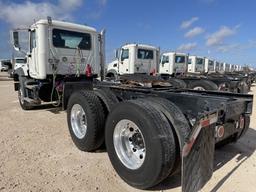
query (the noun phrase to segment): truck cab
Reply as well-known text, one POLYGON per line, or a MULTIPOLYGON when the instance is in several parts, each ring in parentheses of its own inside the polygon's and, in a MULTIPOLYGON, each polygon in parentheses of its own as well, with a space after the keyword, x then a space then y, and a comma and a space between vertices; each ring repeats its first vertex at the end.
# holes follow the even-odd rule
POLYGON ((214 66, 214 71, 219 72, 220 68, 220 62, 219 62, 216 60, 215 59, 214 66))
POLYGON ((236 69, 236 65, 232 64, 231 67, 231 71, 229 72, 234 72, 236 69))
POLYGON ((211 72, 215 72, 214 61, 208 58, 205 58, 205 71, 206 73, 211 72))
POLYGON ((1 71, 7 71, 12 68, 12 65, 10 60, 8 59, 4 59, 6 60, 2 60, 1 59, 0 64, 1 71))
POLYGON ((239 65, 235 65, 235 71, 239 71, 239 65))
MULTIPOLYGON (((55 20, 51 20, 51 18, 47 18, 38 21, 26 29, 29 35, 28 43, 29 41, 28 48, 29 52, 26 53, 26 65, 21 64, 16 68, 15 73, 18 74, 14 77, 15 85, 15 90, 18 92, 20 103, 23 109, 28 109, 32 106, 36 106, 41 104, 41 102, 56 102, 60 103, 63 88, 62 84, 66 79, 92 76, 95 77, 102 75, 101 65, 104 65, 101 58, 104 56, 103 45, 104 37, 103 32, 99 33, 93 28, 88 26, 55 20)), ((19 29, 14 29, 12 35, 13 43, 15 50, 25 53, 25 52, 21 50, 19 42, 19 29)))
POLYGON ((224 64, 224 72, 231 72, 231 64, 225 63, 224 64))
POLYGON ((219 68, 218 72, 222 72, 222 74, 225 70, 225 63, 221 62, 219 66, 219 68))
POLYGON ((153 46, 141 44, 127 44, 123 46, 119 50, 116 55, 116 60, 115 60, 109 64, 108 63, 107 73, 106 77, 112 77, 117 75, 132 74, 138 73, 143 74, 155 74, 157 70, 158 66, 159 58, 159 48, 153 46))
POLYGON ((162 54, 159 67, 159 73, 162 75, 169 75, 173 76, 176 74, 182 74, 186 72, 187 70, 188 55, 184 53, 168 52, 162 54))
POLYGON ((188 63, 188 72, 193 73, 204 73, 205 69, 205 58, 203 57, 193 56, 189 56, 188 63))

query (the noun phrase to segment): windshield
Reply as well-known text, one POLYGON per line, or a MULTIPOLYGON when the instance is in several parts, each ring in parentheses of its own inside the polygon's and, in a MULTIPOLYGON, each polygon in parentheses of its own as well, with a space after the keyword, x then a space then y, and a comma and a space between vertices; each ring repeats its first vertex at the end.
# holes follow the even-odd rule
POLYGON ((138 49, 137 56, 138 59, 153 59, 153 50, 142 49, 138 49))
POLYGON ((175 63, 185 63, 185 56, 175 56, 175 63))
POLYGON ((197 58, 196 60, 196 64, 202 65, 203 63, 203 59, 201 58, 197 58))
POLYGON ((23 59, 15 59, 15 62, 18 63, 25 63, 25 60, 23 59))

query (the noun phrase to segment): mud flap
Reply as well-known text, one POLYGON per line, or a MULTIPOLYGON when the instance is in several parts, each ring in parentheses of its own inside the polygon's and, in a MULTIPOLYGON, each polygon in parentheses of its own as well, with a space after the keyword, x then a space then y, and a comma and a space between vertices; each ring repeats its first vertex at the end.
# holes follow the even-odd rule
POLYGON ((215 123, 217 120, 217 114, 212 114, 207 118, 200 120, 197 126, 193 130, 187 142, 185 143, 182 154, 182 180, 181 178, 182 186, 182 192, 198 192, 207 182, 211 177, 213 173, 213 169, 215 145, 215 123))

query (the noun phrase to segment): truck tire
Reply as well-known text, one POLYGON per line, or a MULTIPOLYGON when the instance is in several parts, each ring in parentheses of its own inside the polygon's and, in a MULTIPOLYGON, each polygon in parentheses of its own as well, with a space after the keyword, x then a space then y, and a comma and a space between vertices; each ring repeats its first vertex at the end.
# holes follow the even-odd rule
POLYGON ((249 92, 249 87, 247 83, 245 82, 241 82, 240 84, 239 82, 238 89, 238 93, 242 93, 245 94, 249 92))
POLYGON ((190 125, 189 125, 188 121, 182 112, 175 104, 168 100, 163 98, 157 97, 149 97, 151 98, 147 98, 147 100, 151 101, 154 106, 155 104, 157 108, 165 115, 169 122, 172 127, 174 133, 176 145, 177 146, 176 151, 176 159, 172 170, 169 175, 173 175, 179 171, 180 171, 181 165, 181 149, 182 149, 186 139, 191 131, 190 125))
POLYGON ((184 81, 180 79, 171 78, 167 80, 169 81, 167 82, 169 82, 176 88, 181 88, 182 89, 187 87, 187 86, 185 82, 186 81, 184 81))
POLYGON ((24 101, 24 97, 28 96, 26 95, 24 83, 25 83, 26 79, 25 77, 19 77, 19 82, 18 97, 20 105, 23 110, 30 110, 34 108, 34 106, 33 106, 25 100, 24 101))
POLYGON ((115 95, 110 89, 105 88, 102 88, 94 90, 95 93, 99 98, 102 102, 102 103, 105 107, 107 109, 105 110, 108 114, 119 101, 115 95))
POLYGON ((67 118, 69 130, 71 137, 77 148, 83 151, 93 151, 100 147, 104 141, 104 130, 105 116, 102 105, 96 94, 92 91, 80 91, 72 94, 68 102, 67 111, 67 118))
POLYGON ((116 106, 109 115, 106 123, 105 134, 105 138, 107 150, 110 160, 114 168, 121 178, 130 185, 142 189, 146 189, 159 183, 168 176, 174 164, 176 157, 176 148, 174 136, 170 125, 166 117, 158 110, 150 104, 150 102, 143 99, 136 100, 122 102, 116 105, 116 106))
POLYGON ((214 83, 212 81, 206 80, 194 80, 196 81, 192 81, 191 84, 190 82, 188 87, 191 89, 198 90, 218 90, 218 86, 214 83))

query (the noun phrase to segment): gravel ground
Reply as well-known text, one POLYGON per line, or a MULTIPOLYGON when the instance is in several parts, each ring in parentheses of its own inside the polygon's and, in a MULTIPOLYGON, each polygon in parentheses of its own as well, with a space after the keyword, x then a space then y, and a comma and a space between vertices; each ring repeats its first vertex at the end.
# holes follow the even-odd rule
MULTIPOLYGON (((133 188, 123 182, 115 172, 111 165, 106 152, 87 153, 79 151, 72 142, 68 131, 65 112, 59 112, 51 108, 28 111, 24 111, 20 108, 17 97, 17 93, 13 89, 13 82, 6 77, 6 73, 0 73, 0 143, 0 192, 5 191, 21 191, 19 192, 33 191, 58 192, 63 191, 67 192, 74 191, 105 191, 113 192, 140 191, 133 188)), ((256 102, 254 102, 254 109, 252 118, 250 128, 246 135, 235 144, 230 144, 216 151, 215 160, 215 171, 212 178, 203 189, 202 191, 207 192, 223 191, 224 192, 249 192, 256 191, 256 155, 255 151, 256 145, 256 102)), ((173 192, 180 191, 180 182, 179 175, 169 178, 160 185, 155 187, 152 191, 164 191, 173 192)), ((256 87, 253 87, 253 93, 256 94, 256 87)))

